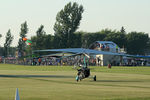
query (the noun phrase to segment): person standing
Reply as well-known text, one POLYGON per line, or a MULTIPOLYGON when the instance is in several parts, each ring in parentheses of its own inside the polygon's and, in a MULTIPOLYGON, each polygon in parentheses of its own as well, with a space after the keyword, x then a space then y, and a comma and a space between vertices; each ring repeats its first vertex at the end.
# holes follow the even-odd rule
POLYGON ((41 65, 41 58, 39 58, 38 61, 39 65, 41 65))
POLYGON ((116 44, 116 52, 118 52, 118 46, 116 44))

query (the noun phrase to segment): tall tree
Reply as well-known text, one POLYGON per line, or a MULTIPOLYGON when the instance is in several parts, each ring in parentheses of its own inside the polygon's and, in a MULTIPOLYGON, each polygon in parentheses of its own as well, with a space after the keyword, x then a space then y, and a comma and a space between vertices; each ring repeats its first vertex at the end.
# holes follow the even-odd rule
POLYGON ((44 31, 44 27, 45 26, 41 25, 36 32, 36 35, 39 37, 45 35, 47 33, 44 31))
POLYGON ((4 56, 4 48, 0 46, 0 56, 4 56))
POLYGON ((105 40, 108 41, 112 41, 118 45, 118 46, 122 48, 122 47, 126 46, 127 39, 126 38, 126 34, 119 32, 114 32, 116 31, 112 32, 106 36, 105 40))
POLYGON ((122 25, 120 32, 122 33, 126 33, 125 29, 122 25))
POLYGON ((2 37, 1 33, 0 35, 0 39, 2 37))
POLYGON ((13 36, 11 34, 10 28, 6 34, 6 39, 4 45, 4 56, 6 57, 9 53, 9 49, 13 39, 13 36))
POLYGON ((127 52, 130 54, 145 54, 145 50, 147 49, 147 45, 149 41, 149 39, 148 34, 144 34, 143 32, 131 32, 127 34, 127 52))
POLYGON ((44 42, 43 44, 44 40, 44 35, 45 37, 46 33, 44 30, 44 27, 45 26, 41 25, 36 32, 36 36, 32 37, 31 39, 33 43, 32 47, 33 45, 33 49, 42 49, 44 46, 44 42))
POLYGON ((150 37, 147 44, 147 50, 146 48, 145 52, 148 56, 150 53, 150 37))
POLYGON ((53 38, 55 38, 51 35, 49 33, 47 36, 45 30, 44 32, 44 27, 45 26, 41 25, 36 32, 36 36, 31 37, 32 45, 32 46, 34 50, 43 49, 48 49, 53 48, 53 38))
POLYGON ((22 57, 25 51, 25 47, 26 45, 24 41, 23 40, 24 37, 26 37, 26 35, 28 32, 27 22, 26 21, 22 24, 21 25, 21 29, 20 36, 17 48, 18 48, 18 50, 21 55, 21 57, 22 57))
POLYGON ((74 40, 74 33, 78 28, 80 24, 80 20, 82 19, 82 14, 84 10, 83 11, 83 7, 82 5, 78 5, 75 1, 74 3, 69 2, 66 6, 65 4, 64 10, 63 8, 60 12, 59 11, 56 17, 56 21, 54 27, 55 34, 56 38, 55 36, 55 41, 57 41, 57 45, 58 44, 60 48, 64 47, 68 48, 73 46, 74 40))
POLYGON ((106 34, 103 30, 103 32, 99 31, 101 32, 90 33, 86 33, 82 35, 82 46, 83 48, 87 48, 91 46, 90 45, 96 41, 103 41, 105 38, 107 34, 107 32, 106 34))

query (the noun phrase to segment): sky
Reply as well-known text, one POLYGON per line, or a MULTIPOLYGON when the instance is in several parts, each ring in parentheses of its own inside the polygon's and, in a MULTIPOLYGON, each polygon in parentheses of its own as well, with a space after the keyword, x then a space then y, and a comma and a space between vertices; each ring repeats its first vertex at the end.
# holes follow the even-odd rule
POLYGON ((36 32, 40 25, 44 25, 44 29, 47 34, 54 34, 54 32, 53 27, 56 20, 56 16, 59 11, 64 8, 65 5, 70 2, 76 2, 80 5, 83 5, 84 11, 82 15, 82 20, 80 21, 80 25, 78 31, 92 32, 96 32, 106 28, 114 30, 120 30, 122 26, 124 27, 127 32, 135 31, 148 33, 150 37, 150 0, 0 0, 0 33, 2 36, 0 39, 0 46, 3 46, 5 42, 5 38, 6 34, 10 28, 12 35, 15 37, 11 46, 17 46, 18 42, 21 25, 23 23, 24 23, 26 20, 28 25, 29 31, 26 38, 30 38, 32 36, 36 35, 36 32))

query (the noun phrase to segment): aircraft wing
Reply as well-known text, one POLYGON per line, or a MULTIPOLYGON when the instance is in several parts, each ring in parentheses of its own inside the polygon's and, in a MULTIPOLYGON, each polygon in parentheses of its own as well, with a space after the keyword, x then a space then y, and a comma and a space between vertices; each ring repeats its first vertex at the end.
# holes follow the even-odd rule
POLYGON ((132 55, 126 54, 128 55, 124 55, 128 57, 139 58, 150 58, 150 56, 138 55, 132 55))
POLYGON ((115 55, 122 56, 126 54, 116 53, 109 52, 103 51, 94 50, 90 49, 78 48, 68 48, 66 49, 51 49, 41 50, 37 50, 33 51, 36 53, 37 52, 42 53, 43 52, 56 53, 66 53, 79 54, 84 54, 84 53, 89 55, 93 54, 97 55, 98 54, 111 55, 115 55))
POLYGON ((64 57, 76 56, 78 54, 66 53, 51 53, 53 54, 41 55, 41 57, 55 57, 59 58, 63 56, 64 57))

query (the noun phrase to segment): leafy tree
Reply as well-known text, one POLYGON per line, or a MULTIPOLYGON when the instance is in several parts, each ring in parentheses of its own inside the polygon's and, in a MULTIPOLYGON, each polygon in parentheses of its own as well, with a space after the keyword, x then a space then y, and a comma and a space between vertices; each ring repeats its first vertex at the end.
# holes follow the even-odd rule
POLYGON ((28 32, 27 22, 23 22, 25 23, 21 24, 21 29, 20 36, 17 48, 18 48, 18 50, 21 55, 21 57, 22 57, 25 51, 25 47, 26 45, 24 41, 23 40, 24 37, 26 37, 26 35, 28 32))
POLYGON ((146 49, 147 49, 147 44, 149 40, 148 34, 144 34, 143 32, 131 32, 127 34, 127 52, 130 54, 144 54, 146 49))
POLYGON ((0 47, 0 56, 4 56, 4 52, 3 54, 4 51, 4 48, 2 47, 0 47))
POLYGON ((126 38, 126 34, 119 32, 114 31, 112 32, 105 37, 107 38, 103 39, 107 41, 112 41, 118 45, 118 46, 122 48, 122 47, 126 46, 127 39, 126 38))
POLYGON ((85 35, 85 32, 81 31, 79 32, 75 32, 74 37, 74 41, 76 41, 72 44, 74 44, 73 47, 76 48, 81 48, 82 46, 82 38, 84 33, 85 35))
POLYGON ((59 48, 66 48, 66 42, 62 41, 64 40, 62 39, 66 37, 62 37, 59 35, 56 36, 55 34, 53 44, 54 48, 58 49, 59 48))
POLYGON ((145 53, 149 55, 150 55, 150 37, 147 43, 147 47, 146 48, 148 49, 145 49, 145 53))
POLYGON ((83 11, 83 7, 82 5, 78 5, 75 1, 74 3, 69 2, 64 8, 65 9, 63 9, 59 12, 58 13, 56 17, 56 21, 54 27, 55 35, 55 39, 54 39, 57 44, 55 44, 59 46, 59 48, 65 48, 63 47, 67 48, 72 47, 74 44, 73 45, 74 41, 74 33, 78 28, 80 24, 80 20, 82 19, 82 14, 84 10, 83 11))
POLYGON ((4 45, 4 56, 6 57, 8 55, 9 49, 13 39, 13 36, 11 34, 10 28, 6 34, 6 39, 4 45))
POLYGON ((122 25, 120 32, 122 33, 126 33, 125 29, 122 25))
POLYGON ((116 30, 112 30, 107 28, 105 29, 103 29, 99 32, 107 35, 108 35, 108 34, 116 32, 116 30))
POLYGON ((55 47, 52 47, 56 44, 53 43, 54 38, 55 37, 51 35, 49 34, 45 36, 44 40, 44 44, 45 48, 44 46, 45 49, 51 49, 55 47))
POLYGON ((44 30, 44 26, 42 24, 38 29, 36 33, 37 36, 39 37, 45 35, 46 33, 44 30))
POLYGON ((0 39, 2 37, 1 33, 0 35, 0 39))
POLYGON ((90 33, 84 33, 86 34, 82 34, 82 48, 88 48, 88 47, 92 40, 92 34, 90 33))
POLYGON ((41 25, 36 32, 37 39, 36 42, 36 48, 39 49, 41 48, 42 49, 44 45, 43 40, 45 39, 43 38, 46 34, 45 30, 44 32, 44 27, 45 26, 41 25))
POLYGON ((83 35, 84 40, 83 38, 83 44, 86 44, 86 48, 89 47, 90 47, 90 45, 96 41, 103 41, 106 36, 106 33, 97 32, 93 33, 89 33, 85 35, 83 35), (84 43, 84 41, 85 41, 85 42, 84 43), (87 42, 86 43, 86 41, 87 41, 87 42))
POLYGON ((107 35, 112 34, 110 33, 115 32, 109 29, 104 29, 98 32, 93 33, 89 33, 85 32, 82 36, 82 47, 87 48, 91 46, 91 44, 95 42, 96 41, 104 41, 107 35))
POLYGON ((36 33, 36 36, 31 37, 32 42, 32 46, 34 50, 43 49, 54 48, 52 47, 53 43, 53 36, 49 35, 46 35, 46 32, 44 31, 44 27, 42 24, 38 29, 36 33))

